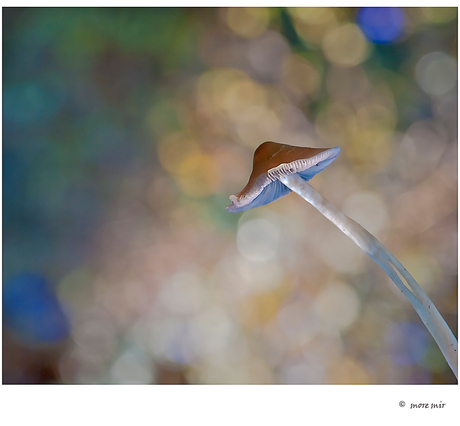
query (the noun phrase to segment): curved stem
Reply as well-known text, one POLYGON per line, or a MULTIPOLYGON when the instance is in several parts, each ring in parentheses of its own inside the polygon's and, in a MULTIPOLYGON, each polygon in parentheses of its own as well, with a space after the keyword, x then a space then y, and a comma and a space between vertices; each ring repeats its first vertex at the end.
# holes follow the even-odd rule
POLYGON ((360 225, 342 213, 312 187, 295 174, 287 177, 280 177, 281 182, 311 204, 351 239, 382 268, 408 299, 435 340, 454 374, 458 379, 458 342, 451 330, 429 297, 415 280, 402 265, 377 239, 360 225))

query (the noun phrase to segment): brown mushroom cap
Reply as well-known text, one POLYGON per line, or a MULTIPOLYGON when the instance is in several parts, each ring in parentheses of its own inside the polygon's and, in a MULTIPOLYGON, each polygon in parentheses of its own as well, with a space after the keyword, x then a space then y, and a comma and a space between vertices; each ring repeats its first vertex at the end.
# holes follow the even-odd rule
POLYGON ((330 148, 320 148, 298 147, 272 142, 265 142, 256 149, 254 154, 253 169, 248 182, 242 191, 229 197, 233 204, 225 208, 230 212, 238 212, 267 204, 289 193, 290 189, 279 181, 280 177, 298 173, 306 182, 326 167, 340 154, 340 147, 330 148))

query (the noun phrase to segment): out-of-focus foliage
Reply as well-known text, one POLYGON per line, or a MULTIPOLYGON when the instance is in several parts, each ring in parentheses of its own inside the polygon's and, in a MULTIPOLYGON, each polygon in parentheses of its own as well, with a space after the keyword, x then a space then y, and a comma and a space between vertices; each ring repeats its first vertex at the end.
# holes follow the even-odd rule
POLYGON ((456 335, 457 316, 457 8, 252 8, 194 9, 5 8, 3 14, 3 381, 10 383, 451 383, 456 380, 415 312, 381 270, 330 223, 294 194, 272 204, 236 215, 224 211, 229 195, 241 190, 249 177, 253 150, 265 140, 310 147, 340 146, 343 152, 333 165, 311 182, 322 194, 384 243, 426 290, 456 335))

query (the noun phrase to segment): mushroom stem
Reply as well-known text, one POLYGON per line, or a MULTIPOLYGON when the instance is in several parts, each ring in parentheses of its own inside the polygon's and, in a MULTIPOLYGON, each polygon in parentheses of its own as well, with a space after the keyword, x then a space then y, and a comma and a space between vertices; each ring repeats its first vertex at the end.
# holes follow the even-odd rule
POLYGON ((458 379, 458 342, 448 325, 426 293, 415 280, 394 256, 371 234, 360 225, 342 213, 305 181, 296 174, 288 176, 281 176, 280 181, 312 205, 351 239, 384 270, 410 302, 435 340, 454 374, 458 379))

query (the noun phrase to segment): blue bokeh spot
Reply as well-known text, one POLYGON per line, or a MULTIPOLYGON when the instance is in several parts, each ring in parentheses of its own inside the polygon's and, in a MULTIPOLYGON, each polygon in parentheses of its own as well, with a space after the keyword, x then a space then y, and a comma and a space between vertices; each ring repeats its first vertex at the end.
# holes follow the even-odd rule
POLYGON ((68 337, 70 330, 70 324, 55 294, 51 291, 45 278, 39 274, 27 273, 22 273, 9 279, 4 283, 3 290, 3 323, 16 337, 25 342, 30 343, 53 343, 68 337))
POLYGON ((357 18, 357 23, 369 41, 378 44, 384 44, 392 42, 400 36, 403 30, 405 21, 402 9, 398 7, 363 7, 358 11, 357 18))
POLYGON ((429 344, 427 333, 422 328, 415 324, 402 322, 396 324, 389 329, 386 336, 386 346, 391 359, 395 364, 405 366, 415 364, 421 361, 425 354, 429 344))

